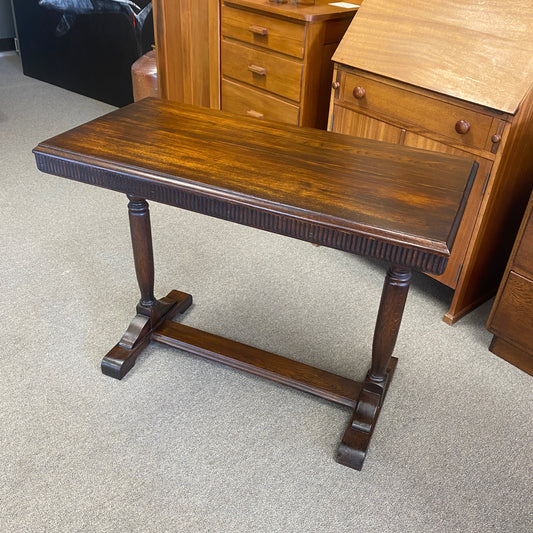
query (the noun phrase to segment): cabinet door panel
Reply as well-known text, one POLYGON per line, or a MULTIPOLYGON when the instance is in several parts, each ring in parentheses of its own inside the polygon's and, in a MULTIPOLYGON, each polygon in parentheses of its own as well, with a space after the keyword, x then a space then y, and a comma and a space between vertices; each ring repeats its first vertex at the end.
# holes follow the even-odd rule
MULTIPOLYGON (((456 288, 460 269, 464 261, 466 252, 474 229, 475 224, 482 201, 485 184, 492 167, 492 162, 481 158, 477 158, 479 165, 478 171, 470 193, 469 197, 446 270, 442 275, 433 277, 448 286, 454 289, 456 288)), ((412 147, 464 156, 472 158, 472 155, 439 142, 407 131, 404 138, 404 144, 412 147)))
POLYGON ((403 130, 387 123, 350 110, 336 104, 333 111, 333 117, 331 127, 331 131, 363 138, 372 139, 397 144, 400 142, 403 130))

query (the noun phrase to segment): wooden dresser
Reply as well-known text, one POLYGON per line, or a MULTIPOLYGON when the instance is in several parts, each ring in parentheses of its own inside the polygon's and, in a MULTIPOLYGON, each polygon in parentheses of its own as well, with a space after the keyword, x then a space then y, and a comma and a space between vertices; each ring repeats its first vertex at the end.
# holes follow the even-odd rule
POLYGON ((223 0, 221 7, 221 108, 230 112, 294 124, 326 129, 327 123, 330 89, 333 67, 331 57, 349 25, 356 11, 356 7, 349 9, 331 6, 328 2, 319 1, 314 5, 277 4, 262 0, 223 0))
POLYGON ((533 376, 533 193, 521 226, 487 324, 487 329, 494 334, 489 350, 533 376))
POLYGON ((270 2, 266 0, 154 0, 155 35, 160 92, 162 97, 180 102, 227 110, 232 112, 299 125, 326 128, 333 68, 331 57, 358 8, 331 6, 327 0, 316 0, 315 5, 270 2))
POLYGON ((447 153, 473 155, 479 163, 479 169, 447 269, 437 280, 455 290, 451 305, 443 320, 450 325, 496 292, 533 184, 533 61, 533 3, 529 0, 496 1, 456 0, 440 3, 429 0, 365 0, 333 57, 335 64, 330 110, 329 129, 342 133, 447 153))

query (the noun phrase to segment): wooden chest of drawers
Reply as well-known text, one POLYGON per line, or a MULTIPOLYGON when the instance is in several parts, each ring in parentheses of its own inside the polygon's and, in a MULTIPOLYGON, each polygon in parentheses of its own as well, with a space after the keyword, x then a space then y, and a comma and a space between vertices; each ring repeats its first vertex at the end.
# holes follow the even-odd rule
POLYGON ((311 127, 326 128, 333 66, 331 57, 358 8, 347 9, 332 6, 327 2, 319 1, 314 5, 275 4, 264 0, 224 0, 221 5, 221 109, 235 113, 311 127))
POLYGON ((490 350, 533 376, 533 193, 519 232, 487 324, 487 329, 494 335, 490 350))
POLYGON ((475 157, 480 165, 446 271, 436 279, 454 290, 452 302, 443 320, 451 324, 494 294, 498 288, 533 182, 533 91, 531 87, 533 6, 529 0, 514 0, 504 5, 493 0, 480 4, 473 0, 466 0, 461 5, 436 3, 429 0, 412 0, 407 4, 398 0, 365 0, 333 57, 336 62, 331 100, 329 129, 337 132, 425 149, 475 157), (503 20, 507 26, 505 37, 496 32, 503 20), (465 19, 463 9, 468 5, 472 15, 465 19), (520 12, 520 20, 513 26, 513 16, 520 12), (472 31, 477 26, 485 31, 472 31), (531 18, 532 24, 523 23, 531 18))

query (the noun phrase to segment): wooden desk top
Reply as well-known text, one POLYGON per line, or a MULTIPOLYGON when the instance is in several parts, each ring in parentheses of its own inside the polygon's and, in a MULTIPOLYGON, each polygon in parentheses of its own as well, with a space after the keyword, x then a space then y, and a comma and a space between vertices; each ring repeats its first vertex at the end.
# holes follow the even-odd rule
POLYGON ((430 0, 365 0, 334 54, 333 61, 500 111, 515 114, 521 102, 531 89, 533 74, 533 2, 529 0, 449 0, 442 2, 430 0))
POLYGON ((113 112, 39 144, 34 150, 38 167, 42 171, 300 239, 434 273, 444 270, 476 167, 470 159, 355 138, 329 132, 252 119, 218 111, 155 99, 146 99, 113 112))

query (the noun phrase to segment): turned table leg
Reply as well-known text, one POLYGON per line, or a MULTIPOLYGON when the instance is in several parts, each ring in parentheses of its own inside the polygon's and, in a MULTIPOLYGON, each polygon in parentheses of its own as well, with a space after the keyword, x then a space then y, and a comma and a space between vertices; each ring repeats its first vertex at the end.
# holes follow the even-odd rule
POLYGON ((141 310, 145 310, 145 314, 150 314, 151 310, 155 303, 154 290, 154 264, 149 207, 146 200, 132 196, 128 196, 129 200, 128 206, 128 210, 134 260, 136 274, 141 294, 141 298, 139 304, 141 310))
POLYGON ((148 201, 128 194, 129 201, 128 206, 129 218, 135 269, 141 296, 140 300, 137 306, 137 314, 132 321, 120 341, 103 359, 101 365, 102 373, 120 379, 132 368, 138 355, 147 345, 151 339, 153 330, 164 320, 173 318, 177 313, 184 312, 192 303, 192 296, 173 290, 167 297, 157 300, 154 295, 154 262, 148 201))
POLYGON ((397 361, 392 355, 401 323, 403 313, 411 277, 410 269, 403 267, 391 265, 387 272, 383 288, 374 334, 371 367, 364 381, 362 390, 350 421, 337 452, 337 462, 356 469, 361 469, 372 434, 397 361))

